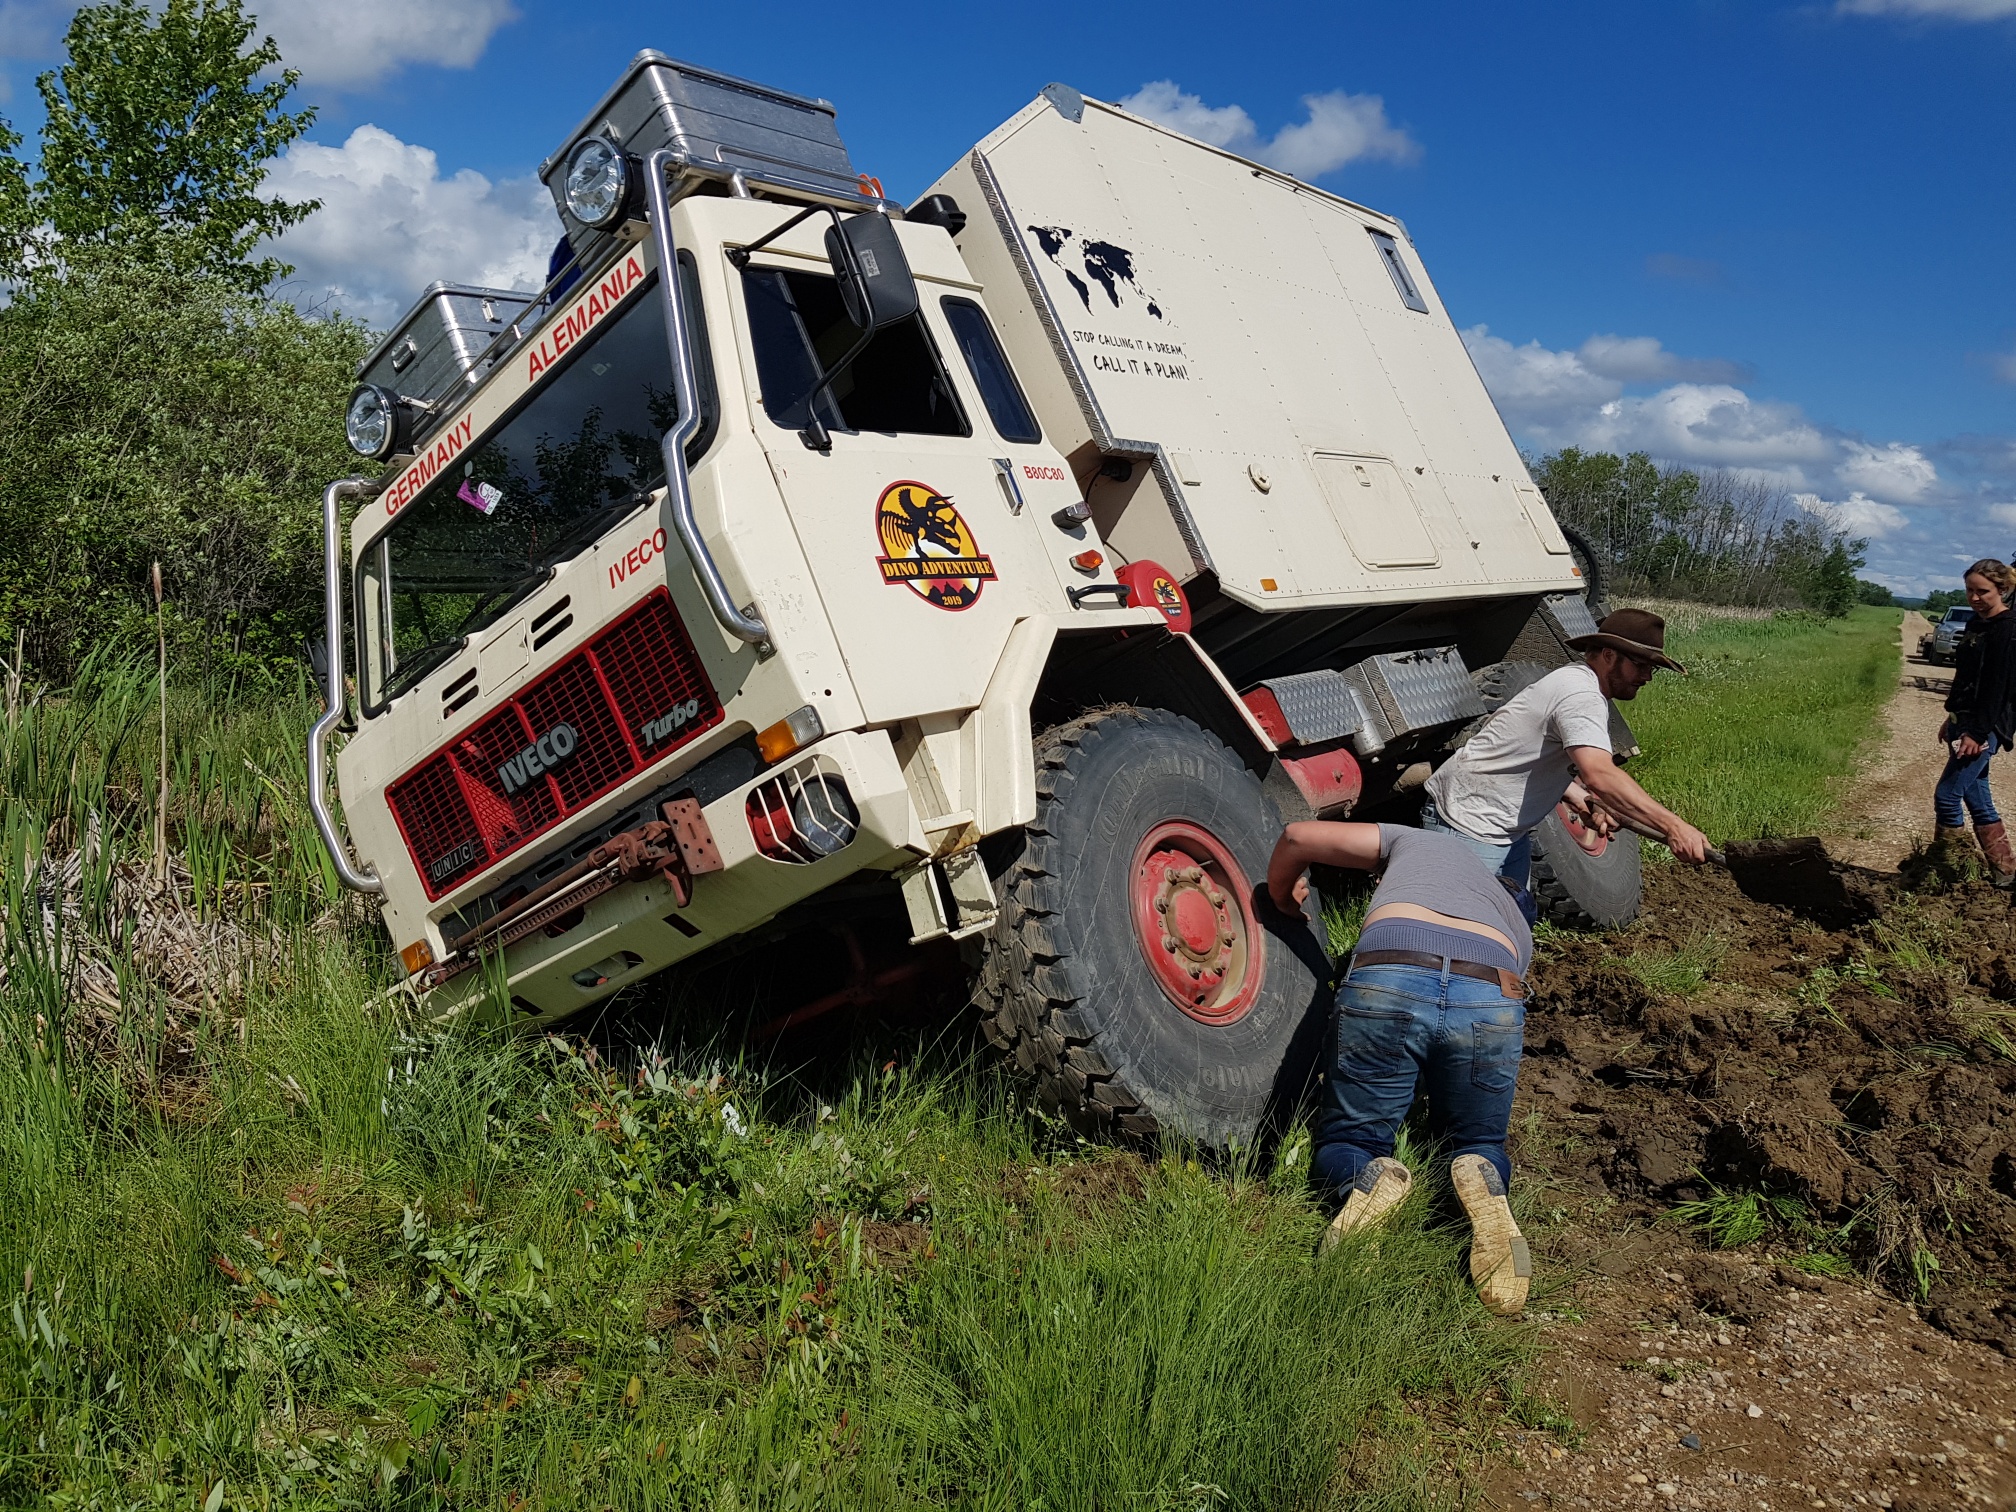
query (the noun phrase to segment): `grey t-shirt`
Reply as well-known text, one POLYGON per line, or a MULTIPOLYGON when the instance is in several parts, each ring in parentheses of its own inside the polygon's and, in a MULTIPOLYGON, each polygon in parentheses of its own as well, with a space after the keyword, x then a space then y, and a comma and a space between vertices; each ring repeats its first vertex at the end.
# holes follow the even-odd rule
POLYGON ((1513 942, 1521 976, 1529 968, 1532 955, 1532 932, 1509 891, 1468 845, 1453 835, 1381 822, 1380 829, 1383 872, 1367 912, 1389 903, 1408 903, 1498 930, 1513 942))

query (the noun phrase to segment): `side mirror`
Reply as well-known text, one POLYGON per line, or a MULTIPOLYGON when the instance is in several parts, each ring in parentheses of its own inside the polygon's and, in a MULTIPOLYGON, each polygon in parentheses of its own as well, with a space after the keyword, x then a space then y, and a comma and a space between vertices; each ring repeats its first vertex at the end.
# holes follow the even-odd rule
POLYGON ((918 311, 921 299, 892 222, 883 214, 866 211, 832 225, 825 233, 825 245, 846 313, 853 324, 865 334, 905 320, 918 311))

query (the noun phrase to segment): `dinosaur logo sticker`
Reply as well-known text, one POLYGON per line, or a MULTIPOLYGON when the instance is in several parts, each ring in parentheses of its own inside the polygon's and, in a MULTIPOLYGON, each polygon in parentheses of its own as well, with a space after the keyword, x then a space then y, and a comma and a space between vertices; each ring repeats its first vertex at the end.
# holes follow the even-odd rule
POLYGON ((991 558, 981 553, 971 530, 949 497, 922 483, 906 479, 888 485, 878 499, 876 526, 883 553, 877 560, 885 585, 903 585, 939 608, 963 611, 977 600, 985 583, 997 577, 991 558))

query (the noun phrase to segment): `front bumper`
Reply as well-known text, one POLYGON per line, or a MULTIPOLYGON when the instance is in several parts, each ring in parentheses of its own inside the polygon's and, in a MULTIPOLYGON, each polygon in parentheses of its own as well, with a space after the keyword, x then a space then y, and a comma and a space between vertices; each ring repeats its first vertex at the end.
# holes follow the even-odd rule
MULTIPOLYGON (((503 950, 503 988, 515 1022, 534 1028, 559 1020, 663 969, 763 923, 790 906, 860 870, 893 870, 921 856, 923 835, 890 740, 884 731, 841 732, 799 752, 702 809, 723 868, 694 878, 690 903, 678 908, 671 884, 655 874, 587 900, 578 919, 556 935, 536 933, 503 950), (815 769, 844 783, 860 817, 853 839, 831 855, 810 861, 782 861, 762 853, 748 815, 751 793, 785 774, 815 769)), ((494 962, 433 988, 423 999, 430 1013, 453 1013, 496 1004, 494 962)))

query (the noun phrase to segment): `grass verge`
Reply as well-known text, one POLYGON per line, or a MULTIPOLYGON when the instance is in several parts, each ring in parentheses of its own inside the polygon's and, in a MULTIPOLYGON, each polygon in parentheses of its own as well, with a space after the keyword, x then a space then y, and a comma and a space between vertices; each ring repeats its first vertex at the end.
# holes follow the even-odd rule
POLYGON ((1625 711, 1644 751, 1629 769, 1655 796, 1717 840, 1810 833, 1824 821, 1897 684, 1899 611, 1860 606, 1842 620, 1787 614, 1768 619, 1709 619, 1672 635, 1669 650, 1690 670, 1687 678, 1662 673, 1625 711))
POLYGON ((1372 1243, 1313 1258, 1323 1218, 1305 1194, 1306 1137, 1271 1170, 1213 1170, 1175 1153, 1153 1163, 1074 1142, 1026 1108, 1014 1084, 942 1047, 878 1044, 813 1085, 774 1078, 689 1024, 701 1047, 614 1068, 572 1043, 425 1031, 370 1001, 386 982, 381 932, 326 876, 302 802, 301 706, 230 712, 171 699, 165 850, 153 838, 162 781, 146 675, 105 665, 80 689, 32 698, 0 722, 1 881, 7 922, 0 988, 0 1504, 81 1508, 1017 1508, 1267 1509, 1455 1505, 1452 1463, 1516 1402, 1528 1334, 1487 1317, 1463 1279, 1459 1235, 1417 1202, 1372 1243))

